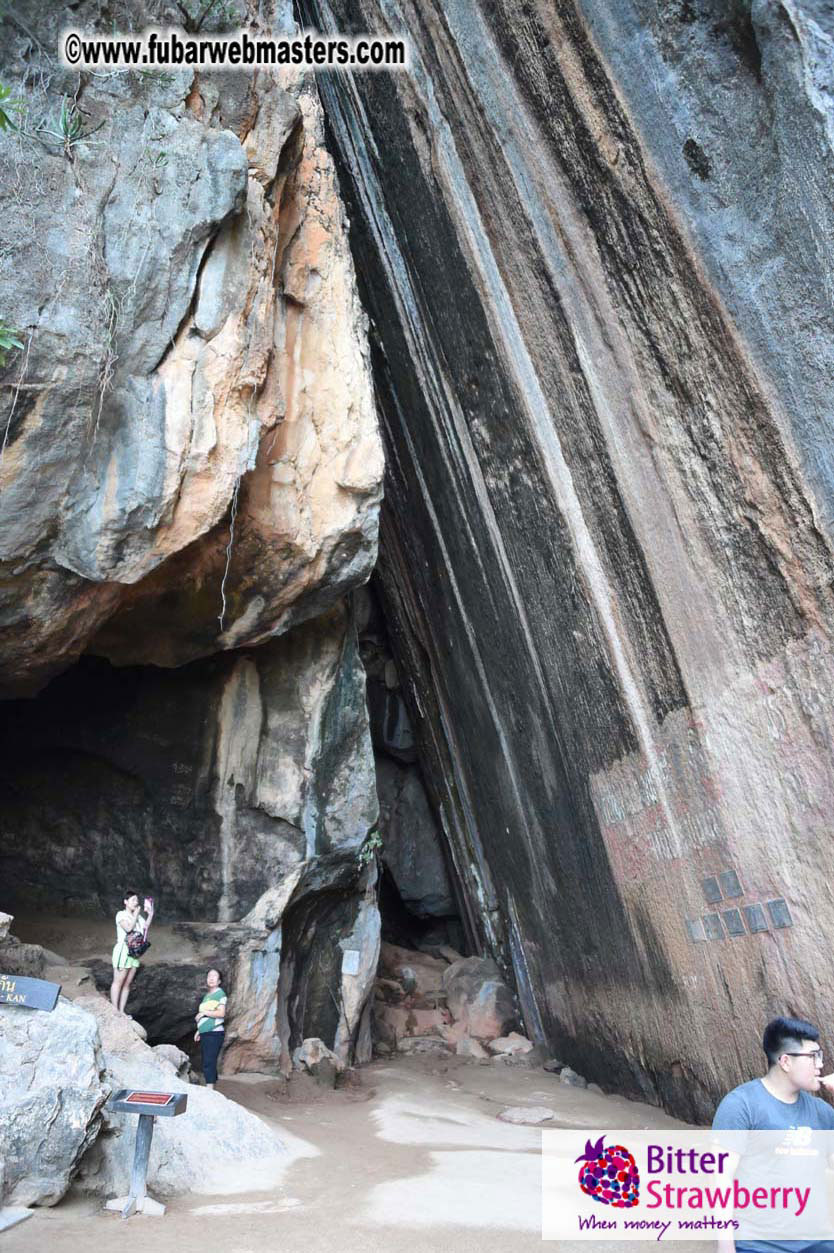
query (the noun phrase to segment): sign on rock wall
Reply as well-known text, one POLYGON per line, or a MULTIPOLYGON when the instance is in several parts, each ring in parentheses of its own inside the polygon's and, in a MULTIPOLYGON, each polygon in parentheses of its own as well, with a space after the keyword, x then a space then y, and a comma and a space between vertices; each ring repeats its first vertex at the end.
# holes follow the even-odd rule
POLYGON ((15 975, 0 974, 0 1004, 7 1004, 52 1012, 61 991, 61 985, 41 980, 15 975))

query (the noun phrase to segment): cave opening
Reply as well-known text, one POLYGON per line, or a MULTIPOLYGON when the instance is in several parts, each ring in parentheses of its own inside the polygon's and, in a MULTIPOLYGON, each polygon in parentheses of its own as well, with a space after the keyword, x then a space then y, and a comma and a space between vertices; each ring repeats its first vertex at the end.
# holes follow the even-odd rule
POLYGON ((102 657, 84 655, 33 698, 0 701, 0 878, 3 908, 13 914, 16 939, 47 950, 38 973, 47 975, 52 955, 66 963, 53 977, 108 992, 116 913, 128 891, 156 898, 151 944, 131 989, 128 1010, 144 1027, 150 1044, 175 1044, 193 1057, 193 1017, 207 968, 217 965, 232 981, 239 970, 242 925, 263 894, 316 860, 330 868, 285 914, 282 961, 287 989, 287 1041, 335 1029, 341 939, 349 932, 361 876, 361 859, 343 831, 372 826, 378 796, 378 896, 382 941, 407 949, 468 951, 445 840, 420 769, 412 728, 378 600, 371 586, 355 595, 350 617, 355 659, 347 658, 345 615, 335 624, 306 623, 260 648, 219 654, 172 669, 150 666, 115 666, 102 657), (309 714, 310 691, 329 693, 316 722, 309 714), (318 766, 310 770, 310 744, 324 728, 318 766), (356 795, 372 792, 374 808, 356 815, 356 795), (364 763, 355 743, 365 735, 364 763), (315 822, 315 848, 305 822, 315 822))

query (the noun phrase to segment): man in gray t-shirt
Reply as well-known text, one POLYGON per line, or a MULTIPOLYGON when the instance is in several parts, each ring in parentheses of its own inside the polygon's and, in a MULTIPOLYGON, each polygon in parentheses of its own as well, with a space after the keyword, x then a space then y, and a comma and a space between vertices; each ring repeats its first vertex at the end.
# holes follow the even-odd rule
MULTIPOLYGON (((714 1130, 753 1131, 802 1131, 834 1131, 834 1109, 813 1094, 824 1088, 834 1091, 834 1075, 822 1077, 821 1072, 823 1057, 818 1030, 806 1021, 789 1018, 777 1018, 767 1025, 762 1044, 770 1066, 764 1078, 751 1080, 735 1088, 723 1098, 717 1109, 712 1125, 714 1130)), ((758 1240, 746 1238, 735 1241, 735 1253, 834 1253, 834 1231, 831 1241, 758 1240)), ((719 1241, 720 1250, 732 1250, 733 1241, 719 1241)), ((737 1177, 742 1181, 743 1161, 737 1177)), ((806 1159, 802 1168, 807 1173, 809 1164, 806 1159)))

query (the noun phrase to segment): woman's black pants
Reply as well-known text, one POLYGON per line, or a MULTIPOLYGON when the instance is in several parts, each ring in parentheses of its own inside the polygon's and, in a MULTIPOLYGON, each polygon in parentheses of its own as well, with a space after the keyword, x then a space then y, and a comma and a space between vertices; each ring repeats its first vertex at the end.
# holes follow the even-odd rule
POLYGON ((219 1055, 224 1042, 224 1031, 215 1031, 205 1033, 200 1036, 200 1041, 202 1056, 202 1064, 205 1081, 213 1084, 217 1082, 217 1067, 219 1055))

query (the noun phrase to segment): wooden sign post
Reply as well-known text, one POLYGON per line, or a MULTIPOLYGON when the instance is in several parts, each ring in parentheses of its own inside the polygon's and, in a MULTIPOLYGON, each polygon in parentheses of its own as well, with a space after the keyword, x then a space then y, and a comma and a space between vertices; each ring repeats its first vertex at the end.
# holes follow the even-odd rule
POLYGON ((42 980, 17 975, 0 973, 0 1004, 6 1004, 50 1012, 54 1009, 61 991, 61 985, 42 980))
POLYGON ((185 1113, 188 1094, 157 1092, 124 1089, 117 1092, 110 1100, 111 1107, 119 1112, 139 1114, 129 1195, 108 1200, 105 1209, 120 1211, 122 1218, 127 1218, 137 1211, 150 1215, 161 1216, 165 1214, 165 1205, 146 1195, 147 1171, 155 1118, 159 1116, 170 1117, 185 1113))

